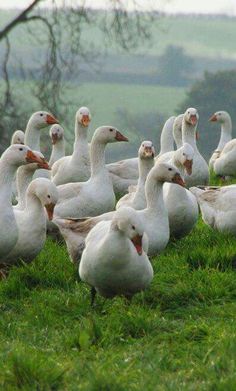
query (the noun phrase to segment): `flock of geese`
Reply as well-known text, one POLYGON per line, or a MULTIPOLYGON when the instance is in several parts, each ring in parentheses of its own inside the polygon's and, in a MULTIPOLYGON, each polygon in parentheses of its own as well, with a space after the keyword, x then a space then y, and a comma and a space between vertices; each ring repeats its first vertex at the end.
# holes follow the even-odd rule
POLYGON ((13 134, 10 147, 5 150, 0 159, 0 262, 2 275, 12 266, 22 261, 31 262, 43 248, 47 233, 59 233, 65 240, 70 258, 79 268, 80 278, 91 286, 92 303, 97 292, 106 298, 121 294, 130 299, 135 293, 148 287, 153 277, 153 269, 149 257, 158 254, 166 247, 171 237, 178 239, 188 234, 197 222, 200 208, 204 222, 212 227, 221 231, 227 231, 236 235, 236 185, 217 187, 209 187, 209 168, 223 178, 236 175, 236 139, 232 139, 232 125, 230 115, 224 111, 216 112, 209 120, 221 124, 221 134, 219 143, 208 164, 199 151, 197 145, 198 134, 197 129, 199 117, 196 108, 188 108, 185 113, 168 119, 163 127, 160 140, 161 148, 159 153, 155 158, 155 151, 152 141, 143 141, 138 151, 138 156, 109 164, 105 163, 105 150, 108 143, 128 142, 128 138, 113 126, 101 126, 95 130, 90 145, 88 141, 88 130, 91 120, 89 108, 81 107, 77 112, 75 118, 75 141, 72 155, 65 156, 64 130, 55 117, 49 113, 42 111, 34 113, 29 119, 25 132, 18 130, 13 134), (51 156, 48 163, 40 151, 40 131, 52 124, 49 133, 52 144, 51 156), (116 194, 122 197, 116 202, 116 194))

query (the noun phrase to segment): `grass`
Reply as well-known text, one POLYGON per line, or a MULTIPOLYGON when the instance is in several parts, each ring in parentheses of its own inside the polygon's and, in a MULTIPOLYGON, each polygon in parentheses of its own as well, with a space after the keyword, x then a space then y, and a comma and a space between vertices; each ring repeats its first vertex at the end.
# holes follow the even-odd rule
POLYGON ((12 269, 8 279, 0 283, 0 390, 86 390, 90 391, 161 390, 235 390, 236 384, 235 358, 236 346, 235 312, 236 308, 236 253, 235 238, 228 234, 222 234, 212 230, 200 221, 189 236, 181 240, 170 243, 164 252, 153 260, 155 274, 152 284, 146 292, 137 294, 129 305, 122 297, 107 301, 98 296, 95 308, 91 310, 89 288, 79 280, 77 272, 69 261, 66 249, 48 239, 45 248, 33 263, 12 269))

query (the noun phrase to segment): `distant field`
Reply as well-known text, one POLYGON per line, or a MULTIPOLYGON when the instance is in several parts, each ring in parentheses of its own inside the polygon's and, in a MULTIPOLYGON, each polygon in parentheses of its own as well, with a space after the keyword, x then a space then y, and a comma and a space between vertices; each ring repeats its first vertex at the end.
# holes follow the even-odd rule
POLYGON ((168 116, 173 115, 178 105, 185 98, 185 90, 184 88, 137 85, 128 85, 109 83, 87 83, 75 88, 72 92, 76 98, 77 93, 79 103, 84 96, 84 100, 89 106, 93 116, 93 129, 105 123, 109 123, 119 126, 118 119, 116 113, 119 108, 125 108, 132 113, 143 113, 144 117, 145 114, 152 111, 157 112, 164 113, 168 116))

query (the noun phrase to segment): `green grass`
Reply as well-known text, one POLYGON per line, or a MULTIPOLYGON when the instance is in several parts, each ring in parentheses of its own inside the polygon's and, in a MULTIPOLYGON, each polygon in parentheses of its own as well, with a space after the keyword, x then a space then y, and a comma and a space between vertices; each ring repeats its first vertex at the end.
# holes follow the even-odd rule
POLYGON ((153 260, 155 275, 150 287, 145 293, 137 294, 129 305, 122 297, 107 301, 98 296, 95 308, 91 310, 89 288, 79 280, 77 272, 69 261, 65 246, 60 246, 48 239, 45 248, 32 264, 12 269, 8 279, 0 283, 0 389, 9 390, 87 390, 91 391, 160 390, 234 390, 236 386, 236 376, 235 365, 236 343, 235 315, 236 307, 236 282, 235 278, 236 260, 235 238, 227 234, 221 234, 212 230, 200 221, 189 237, 170 243, 164 252, 153 260))

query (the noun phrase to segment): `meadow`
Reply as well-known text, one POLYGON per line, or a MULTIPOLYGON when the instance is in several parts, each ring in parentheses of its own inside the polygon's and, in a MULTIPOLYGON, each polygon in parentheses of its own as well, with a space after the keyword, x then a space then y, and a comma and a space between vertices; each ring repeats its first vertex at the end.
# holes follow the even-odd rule
POLYGON ((6 390, 86 390, 90 391, 161 390, 235 390, 236 384, 235 358, 236 350, 235 316, 236 306, 236 282, 235 278, 236 260, 235 238, 228 234, 215 232, 200 220, 189 236, 177 241, 171 241, 163 253, 152 259, 155 275, 149 289, 135 296, 129 304, 123 297, 107 300, 98 296, 94 309, 90 305, 90 292, 88 286, 80 281, 75 267, 70 263, 65 246, 48 239, 45 248, 32 264, 13 268, 6 280, 2 280, 0 286, 0 304, 1 308, 0 329, 0 388, 6 390))

